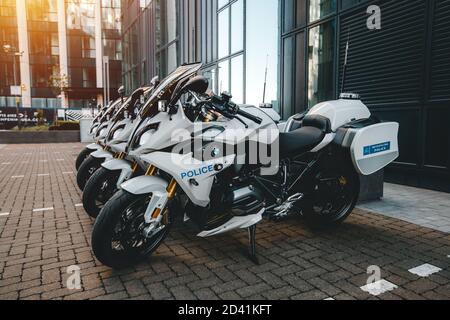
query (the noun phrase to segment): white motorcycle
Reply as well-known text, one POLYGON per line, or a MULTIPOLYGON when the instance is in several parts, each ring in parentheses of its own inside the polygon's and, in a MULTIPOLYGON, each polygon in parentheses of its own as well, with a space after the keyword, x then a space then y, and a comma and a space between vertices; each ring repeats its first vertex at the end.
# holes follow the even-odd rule
MULTIPOLYGON (((121 185, 124 181, 137 176, 144 175, 147 170, 147 165, 140 160, 140 152, 146 152, 147 148, 153 148, 155 145, 153 139, 159 140, 158 135, 152 135, 151 140, 147 139, 149 135, 148 131, 152 132, 148 126, 148 122, 160 124, 161 127, 166 127, 171 128, 174 123, 168 113, 164 113, 158 112, 158 102, 162 99, 168 99, 179 84, 182 84, 190 78, 196 75, 202 64, 196 63, 182 66, 173 71, 152 93, 146 104, 139 113, 132 129, 121 137, 116 148, 120 147, 120 153, 118 157, 113 158, 109 157, 93 175, 89 179, 85 186, 82 199, 84 209, 92 218, 96 218, 104 204, 119 190, 121 185), (128 151, 131 147, 137 137, 142 141, 141 147, 131 155, 128 151)), ((200 117, 197 121, 201 121, 200 117)))
POLYGON ((162 125, 156 119, 147 121, 148 130, 137 136, 128 153, 139 152, 141 160, 148 165, 147 173, 123 183, 120 190, 104 206, 94 226, 92 244, 95 255, 104 264, 114 268, 122 268, 140 261, 155 251, 168 234, 177 215, 192 221, 199 229, 198 237, 208 237, 239 229, 249 229, 249 257, 256 262, 256 226, 265 216, 276 219, 295 214, 304 216, 308 221, 321 226, 330 226, 343 222, 352 212, 359 195, 359 175, 369 175, 385 167, 398 157, 398 124, 381 122, 372 118, 369 110, 356 96, 343 95, 341 99, 318 104, 300 119, 292 118, 280 128, 264 109, 247 106, 242 108, 231 102, 229 95, 215 96, 205 99, 199 98, 188 113, 177 102, 183 92, 200 93, 206 80, 202 77, 195 77, 176 90, 167 106, 160 102, 159 111, 171 116, 171 123, 162 125), (200 114, 208 114, 208 121, 199 126, 193 119, 200 114), (144 141, 152 141, 152 146, 145 144, 146 152, 139 151, 144 141))
POLYGON ((87 147, 87 149, 97 148, 94 152, 90 153, 86 160, 85 159, 77 172, 77 184, 80 190, 84 190, 86 184, 92 175, 100 168, 102 163, 113 158, 121 158, 125 150, 126 142, 133 131, 137 121, 137 114, 148 98, 154 89, 155 84, 151 85, 153 86, 140 88, 133 93, 125 102, 118 107, 110 119, 98 128, 97 132, 97 143, 87 147))
POLYGON ((90 144, 83 149, 78 156, 75 163, 76 170, 78 171, 81 166, 86 159, 95 151, 103 149, 101 142, 104 138, 101 134, 104 129, 109 125, 111 118, 123 102, 119 99, 110 103, 102 108, 98 114, 94 119, 91 127, 89 133, 92 137, 96 143, 90 144))

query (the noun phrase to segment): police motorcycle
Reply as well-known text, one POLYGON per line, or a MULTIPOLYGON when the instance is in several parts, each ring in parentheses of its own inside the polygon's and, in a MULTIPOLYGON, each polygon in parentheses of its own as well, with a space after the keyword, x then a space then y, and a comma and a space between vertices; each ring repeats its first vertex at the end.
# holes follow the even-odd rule
MULTIPOLYGON (((94 119, 92 125, 90 129, 89 134, 95 141, 98 141, 101 131, 108 125, 110 120, 114 113, 118 110, 119 106, 123 103, 122 99, 118 99, 110 102, 108 105, 103 106, 100 111, 94 119)), ((75 165, 77 171, 78 171, 83 162, 88 158, 90 154, 94 152, 103 148, 99 143, 92 143, 87 146, 81 151, 76 160, 75 165)))
MULTIPOLYGON (((158 123, 159 126, 174 129, 171 125, 174 123, 168 113, 162 112, 158 112, 158 105, 160 101, 167 100, 178 86, 197 74, 202 65, 198 63, 192 64, 185 64, 173 71, 159 86, 153 93, 139 113, 133 133, 129 137, 127 141, 121 140, 121 148, 124 150, 119 157, 105 161, 101 166, 90 178, 86 184, 83 194, 83 206, 85 210, 91 218, 96 218, 104 204, 119 190, 121 185, 124 181, 137 176, 144 175, 147 170, 147 165, 140 160, 138 152, 129 153, 133 145, 137 141, 146 146, 138 151, 145 150, 152 147, 156 144, 148 139, 159 139, 158 134, 153 134, 153 127, 147 123, 158 123)), ((207 119, 207 115, 196 115, 193 121, 202 121, 207 119)), ((193 97, 186 94, 184 104, 188 105, 193 97)))
POLYGON ((359 195, 359 175, 369 175, 385 167, 398 157, 398 123, 382 123, 371 116, 370 111, 356 95, 342 95, 339 100, 319 103, 300 119, 292 118, 284 125, 285 131, 281 132, 275 121, 261 109, 249 106, 241 107, 233 103, 227 94, 198 99, 189 111, 177 102, 181 92, 192 91, 198 92, 207 80, 202 77, 195 77, 174 93, 166 108, 161 105, 158 112, 170 115, 171 121, 163 125, 157 117, 149 119, 141 135, 136 135, 129 147, 129 154, 139 154, 140 160, 148 166, 146 174, 126 181, 121 188, 103 207, 95 223, 92 235, 93 252, 102 263, 113 268, 122 268, 143 260, 157 249, 168 234, 176 216, 183 216, 198 226, 198 236, 206 238, 239 229, 247 229, 249 233, 249 257, 256 262, 256 225, 265 217, 276 219, 294 214, 304 216, 307 221, 323 227, 336 225, 344 221, 352 212, 359 195), (192 121, 191 115, 208 113, 209 120, 200 126, 192 121), (174 137, 176 128, 182 137, 174 137))
POLYGON ((110 119, 104 126, 98 129, 97 139, 97 143, 101 148, 91 153, 87 159, 81 165, 77 173, 77 184, 80 190, 84 190, 85 185, 89 179, 100 167, 103 162, 109 159, 120 157, 123 151, 122 145, 123 141, 126 141, 136 123, 137 112, 149 96, 154 88, 154 84, 153 86, 140 88, 133 93, 117 110, 110 119))

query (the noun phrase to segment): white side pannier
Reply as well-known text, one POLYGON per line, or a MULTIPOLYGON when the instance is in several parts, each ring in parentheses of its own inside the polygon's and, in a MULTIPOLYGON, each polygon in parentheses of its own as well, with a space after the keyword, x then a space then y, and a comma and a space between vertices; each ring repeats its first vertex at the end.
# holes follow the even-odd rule
POLYGON ((350 148, 351 157, 354 165, 358 172, 363 175, 370 175, 384 168, 399 157, 399 148, 398 143, 399 123, 387 122, 385 123, 380 123, 360 128, 349 128, 346 135, 346 143, 350 148))

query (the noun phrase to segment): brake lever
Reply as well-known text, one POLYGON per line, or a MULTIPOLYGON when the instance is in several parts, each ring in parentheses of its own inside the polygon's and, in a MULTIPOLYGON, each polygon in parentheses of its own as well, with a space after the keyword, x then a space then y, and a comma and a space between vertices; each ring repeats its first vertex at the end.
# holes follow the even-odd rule
POLYGON ((245 127, 247 129, 249 128, 248 124, 243 121, 242 119, 235 115, 235 116, 232 117, 242 123, 245 127))

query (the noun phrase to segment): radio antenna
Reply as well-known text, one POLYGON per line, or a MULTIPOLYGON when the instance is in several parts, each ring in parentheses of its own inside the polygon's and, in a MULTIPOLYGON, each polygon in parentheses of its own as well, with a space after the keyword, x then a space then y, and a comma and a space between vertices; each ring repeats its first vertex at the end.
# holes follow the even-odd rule
POLYGON ((263 96, 263 100, 262 102, 264 105, 265 101, 266 91, 267 81, 268 67, 268 63, 269 55, 267 55, 266 60, 265 77, 264 81, 263 96))
POLYGON ((348 38, 347 40, 345 54, 345 58, 343 67, 343 71, 341 87, 341 94, 344 93, 345 87, 346 73, 347 69, 348 57, 349 47, 350 35, 350 31, 348 31, 348 38))

